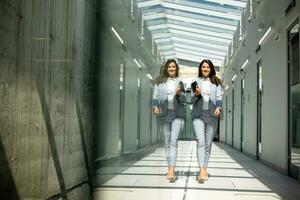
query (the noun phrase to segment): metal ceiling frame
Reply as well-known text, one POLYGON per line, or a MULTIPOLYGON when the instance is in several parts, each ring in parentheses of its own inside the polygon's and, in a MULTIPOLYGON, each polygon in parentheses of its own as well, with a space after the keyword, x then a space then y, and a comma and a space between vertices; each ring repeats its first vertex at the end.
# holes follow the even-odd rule
POLYGON ((237 29, 240 22, 243 9, 247 6, 247 0, 203 0, 199 2, 188 0, 138 0, 137 5, 141 12, 142 18, 151 34, 153 42, 156 44, 159 55, 163 58, 166 59, 172 56, 176 59, 180 59, 194 62, 198 62, 202 59, 207 58, 213 59, 216 65, 222 65, 229 47, 232 42, 234 33, 237 29))

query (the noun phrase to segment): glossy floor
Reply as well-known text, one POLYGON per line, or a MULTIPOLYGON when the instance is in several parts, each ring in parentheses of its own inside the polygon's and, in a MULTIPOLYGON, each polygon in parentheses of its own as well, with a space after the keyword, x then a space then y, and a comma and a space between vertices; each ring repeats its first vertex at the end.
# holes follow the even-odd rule
POLYGON ((198 173, 198 167, 196 153, 196 142, 180 141, 178 145, 177 169, 178 179, 175 183, 170 183, 165 179, 166 169, 166 163, 163 148, 158 148, 152 153, 144 157, 113 177, 94 191, 94 200, 191 200, 206 199, 239 200, 273 200, 278 199, 295 200, 300 199, 300 185, 297 181, 274 170, 253 159, 246 156, 226 145, 218 143, 213 144, 212 154, 208 168, 210 176, 209 180, 203 184, 200 184, 195 180, 198 173))

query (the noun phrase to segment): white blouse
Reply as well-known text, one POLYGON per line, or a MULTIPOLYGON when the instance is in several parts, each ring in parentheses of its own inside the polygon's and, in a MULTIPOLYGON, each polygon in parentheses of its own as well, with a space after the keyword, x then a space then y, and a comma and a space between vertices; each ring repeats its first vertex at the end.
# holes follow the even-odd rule
POLYGON ((210 91, 211 82, 209 78, 202 78, 201 80, 202 84, 201 82, 202 89, 201 87, 201 92, 203 99, 203 108, 201 109, 205 110, 208 110, 209 108, 210 91))
POLYGON ((169 78, 167 82, 168 94, 168 109, 174 109, 173 101, 176 91, 176 78, 169 78))

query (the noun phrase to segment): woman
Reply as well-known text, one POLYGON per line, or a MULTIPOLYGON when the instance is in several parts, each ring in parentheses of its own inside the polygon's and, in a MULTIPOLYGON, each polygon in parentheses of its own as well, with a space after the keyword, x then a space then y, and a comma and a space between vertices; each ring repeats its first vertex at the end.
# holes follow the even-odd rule
POLYGON ((154 87, 152 104, 153 106, 153 113, 157 116, 157 120, 159 128, 162 132, 164 136, 166 158, 168 166, 167 178, 170 182, 174 182, 176 180, 175 171, 175 166, 177 154, 177 142, 179 134, 182 128, 184 123, 185 113, 185 109, 184 105, 185 97, 183 85, 182 81, 178 78, 178 74, 179 68, 177 62, 173 59, 169 59, 162 68, 160 75, 156 78, 154 87))
POLYGON ((196 135, 197 143, 197 154, 199 166, 199 174, 197 177, 198 182, 202 183, 208 179, 207 167, 211 151, 211 147, 215 131, 217 127, 218 118, 220 115, 222 107, 222 98, 221 83, 220 79, 216 77, 216 74, 213 63, 208 59, 204 59, 200 64, 198 68, 198 77, 195 82, 192 83, 192 87, 194 91, 192 99, 193 107, 192 113, 193 127, 196 135))

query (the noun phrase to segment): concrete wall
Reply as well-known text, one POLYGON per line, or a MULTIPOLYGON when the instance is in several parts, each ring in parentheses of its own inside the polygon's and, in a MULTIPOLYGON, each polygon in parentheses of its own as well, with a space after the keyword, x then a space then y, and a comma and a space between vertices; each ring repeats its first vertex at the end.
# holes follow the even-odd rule
POLYGON ((98 92, 101 96, 98 102, 98 128, 95 153, 96 161, 119 156, 123 154, 132 153, 151 144, 158 143, 156 121, 156 119, 151 113, 151 102, 152 84, 149 78, 145 74, 150 73, 154 77, 157 75, 159 66, 151 52, 151 41, 145 29, 145 39, 141 40, 139 36, 141 32, 141 25, 140 14, 135 2, 133 9, 133 18, 131 15, 131 1, 109 0, 111 1, 98 1, 97 10, 97 35, 96 39, 97 43, 97 51, 96 55, 98 72, 98 92), (124 66, 124 78, 123 82, 124 102, 124 109, 120 101, 122 94, 120 88, 120 66, 124 66), (139 104, 138 89, 138 81, 139 77, 141 90, 140 103, 140 123, 138 119, 138 108, 139 104), (116 30, 124 42, 123 46, 112 30, 112 26, 116 30), (141 65, 143 69, 139 69, 137 65, 134 61, 134 57, 141 65), (125 115, 120 118, 122 111, 125 115), (122 119, 124 123, 122 127, 122 119))
MULTIPOLYGON (((240 79, 243 75, 245 79, 244 136, 244 152, 252 156, 256 156, 256 151, 257 103, 257 62, 261 58, 263 69, 263 77, 262 79, 264 90, 262 98, 262 151, 261 160, 271 165, 275 168, 282 171, 287 171, 287 154, 288 124, 287 117, 288 111, 287 86, 287 30, 289 26, 299 14, 300 6, 300 2, 296 1, 296 7, 286 16, 285 11, 290 1, 272 0, 266 0, 257 6, 255 19, 250 23, 246 21, 246 28, 244 46, 241 41, 237 46, 235 53, 228 65, 225 68, 224 76, 225 78, 225 85, 232 85, 231 80, 234 74, 238 75, 234 85, 236 89, 236 96, 240 96, 240 79), (277 41, 275 38, 275 32, 265 43, 261 45, 261 50, 256 53, 259 41, 271 24, 279 34, 277 41), (240 68, 248 57, 249 63, 244 72, 240 72, 240 68), (259 23, 264 23, 267 27, 261 32, 257 31, 259 23)), ((236 118, 235 134, 240 128, 239 118, 236 118)), ((221 134, 224 134, 225 121, 224 117, 221 126, 221 134)), ((240 144, 239 138, 235 136, 234 143, 240 144)), ((224 95, 230 96, 232 92, 228 89, 224 95)), ((249 15, 249 9, 246 9, 246 20, 249 15)), ((235 114, 240 116, 240 109, 237 109, 235 114)), ((231 123, 230 118, 227 123, 231 123)))
POLYGON ((44 0, 0 0, 0 94, 1 98, 0 111, 0 175, 1 179, 0 190, 0 199, 45 199, 55 196, 60 197, 65 192, 68 199, 86 199, 90 197, 89 188, 91 161, 92 135, 95 131, 95 115, 93 102, 95 98, 95 79, 93 38, 94 34, 94 0, 54 0, 50 1, 44 0))

